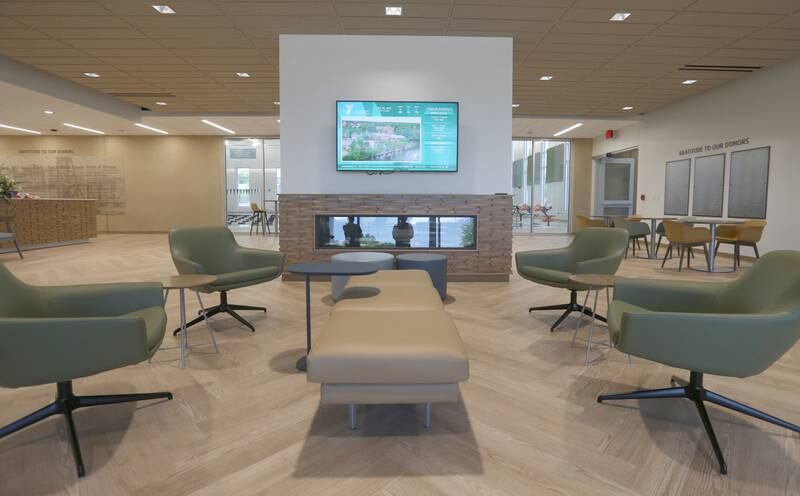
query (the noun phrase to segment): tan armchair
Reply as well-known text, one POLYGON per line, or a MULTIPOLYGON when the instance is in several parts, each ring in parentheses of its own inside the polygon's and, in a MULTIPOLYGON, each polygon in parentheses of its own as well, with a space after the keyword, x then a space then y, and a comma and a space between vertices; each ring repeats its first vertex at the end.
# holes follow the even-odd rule
POLYGON ((707 228, 699 227, 695 227, 686 223, 668 220, 663 221, 665 235, 669 242, 669 244, 662 263, 662 269, 666 261, 672 254, 673 247, 677 247, 679 254, 679 271, 681 271, 684 257, 686 254, 687 268, 690 268, 690 259, 692 256, 692 248, 698 246, 702 246, 704 251, 705 257, 709 272, 710 266, 708 254, 708 245, 711 240, 710 232, 707 228))
POLYGON ((589 217, 581 215, 576 215, 575 219, 576 223, 576 232, 588 228, 595 227, 599 227, 603 228, 608 227, 606 223, 603 219, 593 219, 589 217))
POLYGON ((756 244, 760 241, 767 223, 763 220, 749 220, 739 224, 735 224, 721 225, 717 227, 716 245, 714 249, 715 256, 719 249, 721 243, 734 244, 734 268, 738 268, 741 264, 740 250, 741 246, 749 246, 753 248, 756 258, 761 258, 756 244))

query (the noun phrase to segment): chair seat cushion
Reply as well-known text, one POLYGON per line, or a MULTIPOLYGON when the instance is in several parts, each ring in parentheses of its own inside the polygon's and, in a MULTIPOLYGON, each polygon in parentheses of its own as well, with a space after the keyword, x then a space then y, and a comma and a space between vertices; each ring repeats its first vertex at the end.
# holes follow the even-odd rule
POLYGON ((572 274, 569 272, 530 266, 524 266, 519 268, 519 273, 524 276, 540 283, 556 285, 560 287, 565 287, 570 283, 569 278, 572 274))
POLYGON ((279 267, 275 266, 269 266, 226 273, 216 275, 217 279, 210 285, 213 288, 221 290, 224 289, 232 289, 243 286, 249 285, 255 282, 264 281, 268 280, 278 275, 279 267))
POLYGON ((344 290, 340 299, 336 305, 336 311, 354 310, 375 311, 398 310, 402 311, 443 310, 443 305, 439 294, 432 286, 387 286, 379 289, 371 287, 360 287, 356 286, 344 290))
POLYGON ((439 384, 460 382, 468 379, 468 361, 465 349, 451 317, 445 311, 335 311, 314 343, 308 358, 308 378, 309 382, 352 384, 439 384))
POLYGON ((167 319, 165 311, 162 307, 150 307, 123 315, 126 317, 139 317, 144 319, 146 330, 147 345, 149 350, 153 352, 159 347, 164 337, 164 332, 166 328, 167 319))
POLYGON ((389 286, 417 286, 432 287, 432 281, 427 271, 415 269, 408 269, 404 270, 381 270, 373 274, 361 276, 351 276, 345 288, 358 287, 356 286, 383 288, 389 286))

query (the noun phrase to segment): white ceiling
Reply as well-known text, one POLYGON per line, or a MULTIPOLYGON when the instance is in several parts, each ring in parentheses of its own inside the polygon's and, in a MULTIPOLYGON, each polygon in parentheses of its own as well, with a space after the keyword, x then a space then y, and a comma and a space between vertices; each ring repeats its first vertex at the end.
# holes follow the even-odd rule
MULTIPOLYGON (((134 126, 135 121, 175 134, 184 135, 227 135, 227 133, 204 124, 200 120, 207 119, 235 131, 237 135, 252 136, 279 136, 279 124, 276 116, 254 115, 219 115, 215 114, 179 115, 140 113, 142 117, 136 121, 96 110, 58 98, 33 91, 1 81, 0 82, 0 123, 38 131, 46 135, 89 135, 93 134, 63 126, 65 122, 102 131, 110 135, 152 135, 157 133, 134 126), (53 111, 52 115, 44 114, 45 109, 53 111)), ((18 135, 26 133, 0 128, 0 135, 18 135)))
POLYGON ((545 138, 553 137, 554 134, 578 123, 583 123, 581 127, 559 136, 564 139, 593 138, 604 134, 606 130, 617 130, 640 121, 638 118, 624 119, 595 119, 582 117, 568 118, 541 117, 537 118, 523 117, 515 117, 512 122, 512 134, 514 138, 522 138, 526 137, 545 138))
POLYGON ((178 12, 170 16, 155 13, 152 0, 37 1, 33 0, 0 0, 0 53, 106 93, 142 93, 146 95, 119 97, 133 104, 158 111, 279 113, 272 102, 278 100, 278 35, 282 33, 324 33, 505 36, 514 37, 514 100, 521 105, 514 115, 561 115, 626 116, 620 107, 631 105, 639 112, 649 112, 680 99, 747 74, 743 72, 679 70, 688 64, 766 67, 800 55, 800 0, 440 0, 387 2, 405 7, 403 17, 384 17, 382 0, 163 0, 178 12), (611 15, 620 11, 633 13, 625 22, 609 22, 611 15), (680 84, 683 79, 698 79, 698 83, 689 87, 680 84), (85 72, 97 72, 103 77, 91 79, 81 75, 85 72), (236 77, 235 72, 251 72, 251 79, 236 77), (169 107, 155 107, 155 100, 168 101, 169 107), (544 74, 555 76, 551 82, 538 80, 544 74))

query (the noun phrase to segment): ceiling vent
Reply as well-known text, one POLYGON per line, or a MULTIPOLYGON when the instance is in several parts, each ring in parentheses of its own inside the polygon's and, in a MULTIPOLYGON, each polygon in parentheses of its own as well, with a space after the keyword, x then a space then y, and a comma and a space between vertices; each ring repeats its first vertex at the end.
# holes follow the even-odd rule
POLYGON ((704 65, 686 64, 678 69, 682 71, 696 71, 719 72, 736 72, 751 73, 756 71, 762 69, 762 66, 744 66, 722 65, 704 65))

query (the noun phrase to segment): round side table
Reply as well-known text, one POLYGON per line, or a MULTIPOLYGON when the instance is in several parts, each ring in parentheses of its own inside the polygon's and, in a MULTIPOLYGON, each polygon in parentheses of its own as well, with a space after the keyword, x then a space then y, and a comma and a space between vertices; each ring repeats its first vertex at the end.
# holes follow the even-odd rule
MULTIPOLYGON (((343 252, 345 253, 334 254, 331 258, 331 262, 349 262, 370 264, 375 266, 380 270, 391 270, 395 268, 395 256, 389 253, 381 252, 343 252)), ((350 276, 343 276, 331 275, 331 295, 335 301, 340 300, 350 276)))
MULTIPOLYGON (((185 368, 185 364, 186 354, 189 348, 187 337, 185 302, 185 289, 193 290, 196 296, 210 336, 210 344, 200 346, 213 346, 216 353, 220 352, 211 328, 197 288, 213 283, 217 276, 199 275, 173 275, 160 280, 165 291, 164 296, 164 305, 171 289, 179 290, 180 330, 180 369, 185 368)), ((177 347, 162 347, 158 350, 174 349, 177 347)))
MULTIPOLYGON (((583 306, 586 307, 591 292, 594 291, 594 302, 592 308, 592 318, 588 334, 585 362, 587 366, 590 362, 590 356, 593 343, 592 336, 596 321, 598 299, 600 291, 604 289, 606 295, 607 303, 610 307, 610 293, 609 288, 613 287, 615 283, 615 276, 604 274, 576 274, 569 277, 571 282, 584 286, 586 291, 583 306)), ((576 325, 571 344, 573 347, 584 314, 581 312, 576 325)), ((613 348, 609 329, 609 338, 608 347, 613 348)), ((604 345, 606 343, 596 343, 604 345)))

